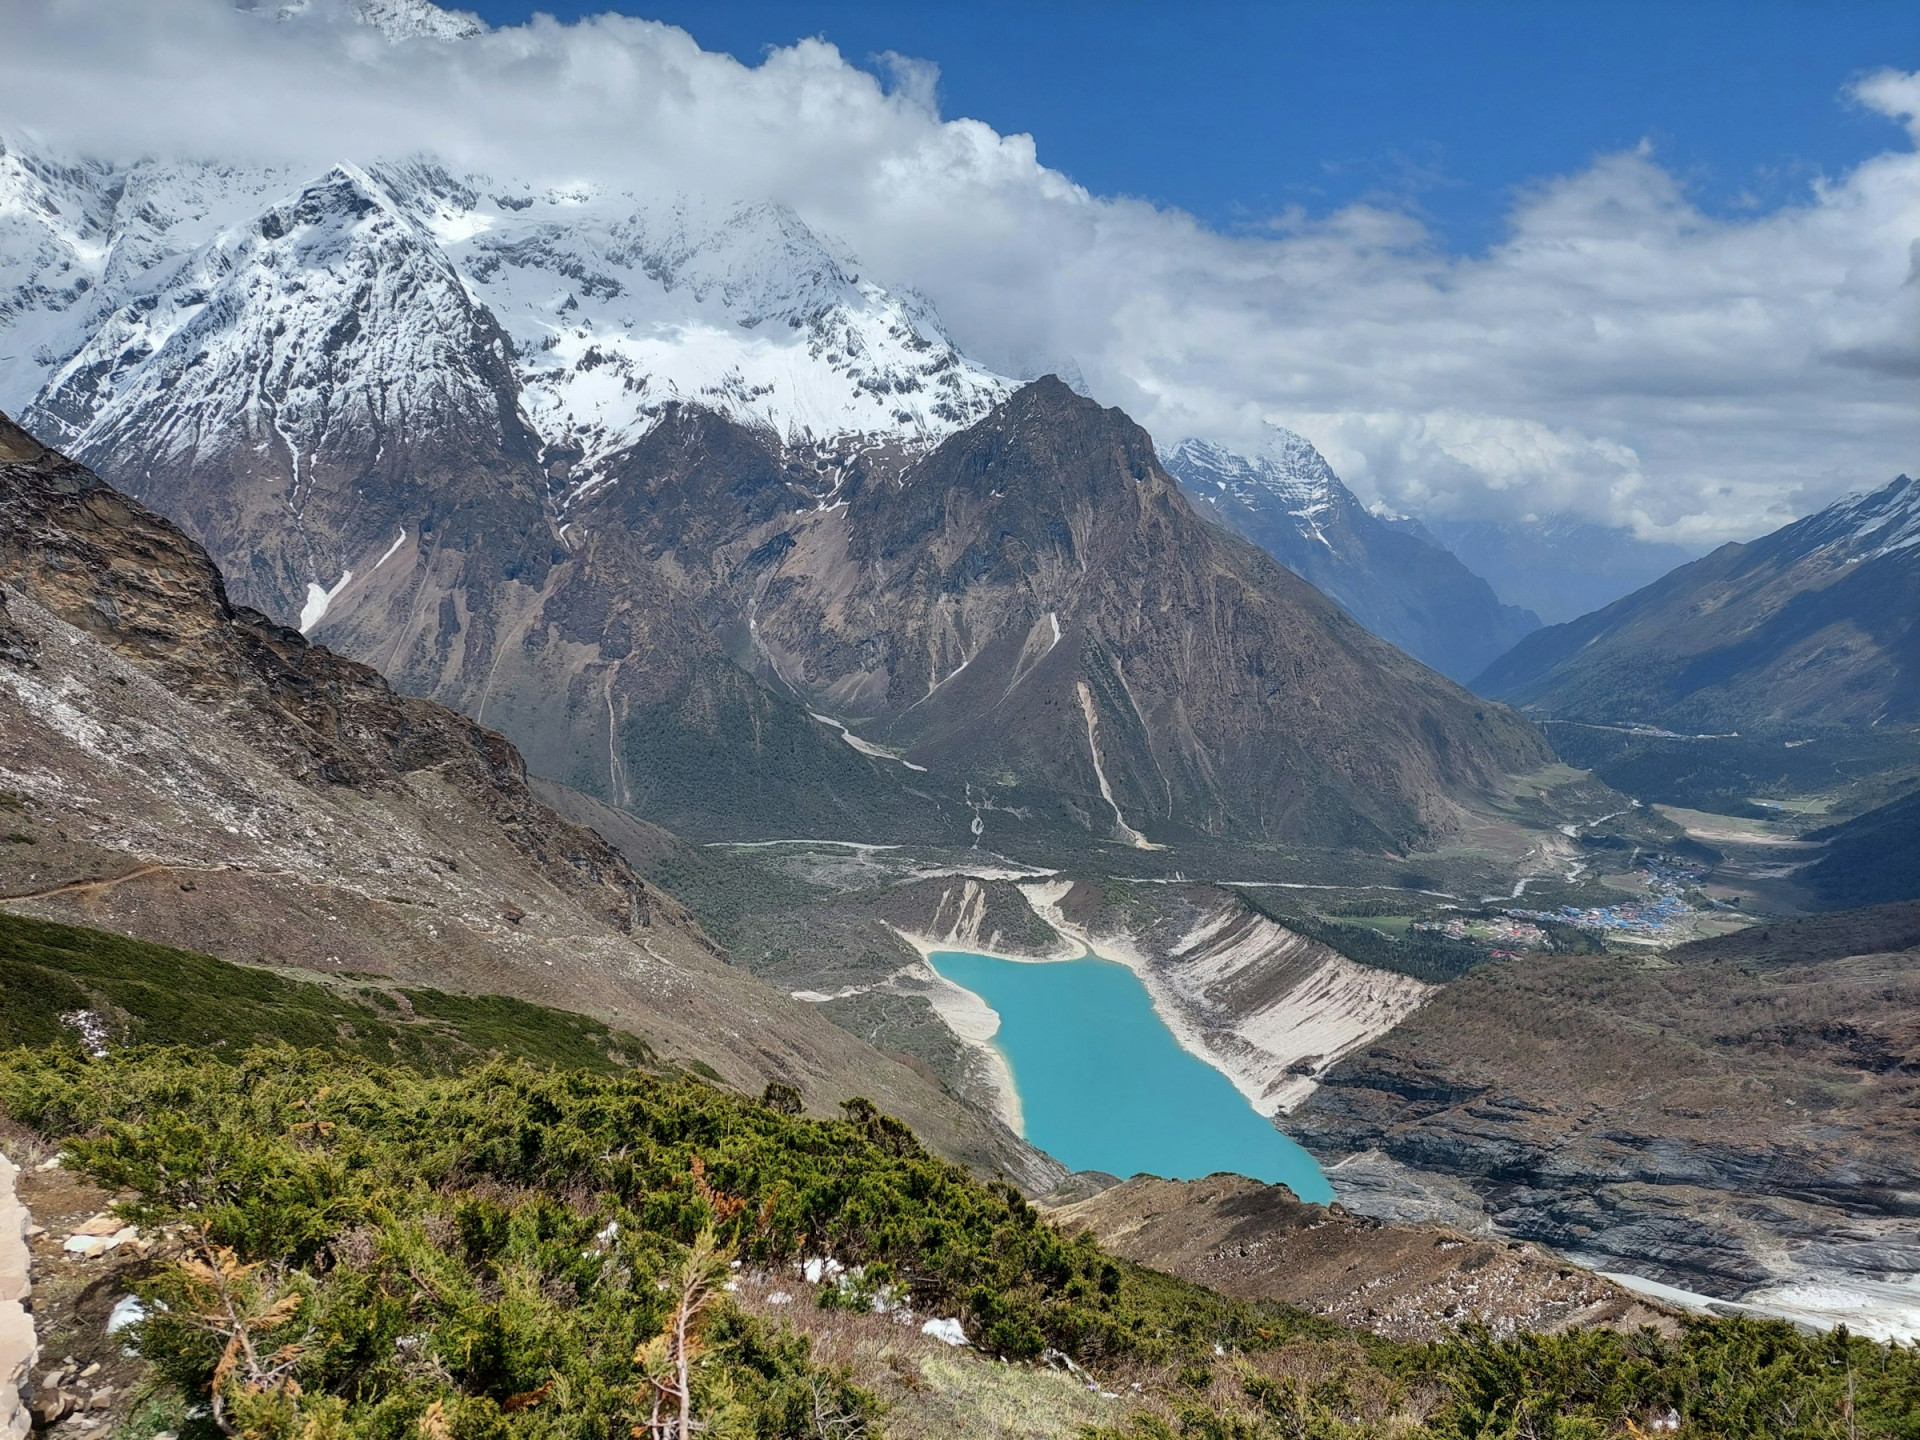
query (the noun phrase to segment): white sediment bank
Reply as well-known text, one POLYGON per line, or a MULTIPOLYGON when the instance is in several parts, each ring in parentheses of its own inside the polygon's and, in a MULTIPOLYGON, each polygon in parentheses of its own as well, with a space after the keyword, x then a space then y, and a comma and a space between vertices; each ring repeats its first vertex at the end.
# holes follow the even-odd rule
POLYGON ((991 1095, 993 1113, 1019 1136, 1026 1138, 1023 1106, 1011 1066, 994 1039, 1001 1027, 1001 1017, 982 997, 938 974, 927 957, 936 950, 955 948, 947 945, 923 945, 917 938, 903 934, 904 939, 921 951, 927 999, 943 1023, 976 1058, 991 1095))
POLYGON ((1059 908, 1074 882, 1052 879, 1018 886, 1036 912, 1060 933, 1093 953, 1127 966, 1141 980, 1160 1019, 1183 1048, 1225 1075, 1258 1112, 1269 1117, 1290 1110, 1312 1093, 1322 1072, 1345 1054, 1387 1032, 1424 1003, 1437 987, 1405 976, 1364 967, 1261 916, 1251 916, 1224 895, 1219 907, 1174 943, 1166 957, 1155 959, 1131 935, 1094 935, 1071 922, 1059 908), (1258 1008, 1240 1012, 1231 993, 1260 972, 1294 968, 1300 972, 1292 985, 1252 987, 1267 993, 1258 1008))
MULTIPOLYGON (((1911 1343, 1920 1340, 1920 1276, 1906 1275, 1892 1280, 1849 1275, 1815 1276, 1766 1286, 1734 1300, 1719 1299, 1621 1271, 1597 1271, 1622 1287, 1695 1313, 1785 1320, 1817 1330, 1830 1330, 1844 1323, 1852 1333, 1877 1341, 1911 1343)), ((1570 1254, 1569 1258, 1592 1266, 1597 1262, 1570 1254)))
MULTIPOLYGON (((1004 945, 1002 932, 986 925, 986 887, 968 878, 943 897, 926 929, 895 931, 925 959, 937 951, 961 951, 1016 963, 1055 963, 1092 956, 1124 965, 1141 981, 1157 1016, 1182 1048, 1226 1076, 1259 1114, 1270 1117, 1292 1108, 1313 1092, 1319 1074, 1343 1055, 1387 1032, 1425 1001, 1437 987, 1362 965, 1245 909, 1229 897, 1174 943, 1168 955, 1156 958, 1130 934, 1091 933, 1068 920, 1060 906, 1075 882, 1056 876, 1019 878, 1014 884, 1033 912, 1062 937, 1062 943, 1041 954, 1004 945), (1259 1007, 1242 1013, 1232 1004, 1236 988, 1261 995, 1259 1007), (1291 983, 1273 984, 1277 971, 1291 972, 1291 983)), ((999 1019, 978 997, 938 976, 928 964, 929 997, 949 1029, 978 1057, 996 1089, 995 1108, 1004 1117, 1020 1112, 1011 1069, 994 1041, 999 1019)))

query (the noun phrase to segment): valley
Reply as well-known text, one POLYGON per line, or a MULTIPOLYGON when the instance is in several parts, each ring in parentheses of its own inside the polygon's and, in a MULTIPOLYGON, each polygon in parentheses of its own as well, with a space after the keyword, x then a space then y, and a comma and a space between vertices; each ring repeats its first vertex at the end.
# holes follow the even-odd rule
MULTIPOLYGON (((1084 374, 1070 346, 1008 342, 981 364, 977 294, 951 332, 897 242, 863 255, 778 184, 586 180, 461 146, 93 157, 19 127, 0 130, 0 1141, 0 1185, 51 1222, 0 1278, 1 1318, 58 1363, 0 1375, 0 1429, 58 1440, 374 1440, 1021 1435, 1047 1440, 1908 1435, 1920 1405, 1920 485, 1903 474, 1708 555, 1652 514, 1656 449, 1440 405, 1424 415, 1228 402, 1185 371, 1084 374)), ((343 76, 409 56, 419 73, 503 30, 418 0, 247 10, 268 37, 344 34, 343 76)), ((889 51, 862 102, 952 140, 937 169, 992 169, 1033 143, 939 117, 933 74, 889 51)), ((584 22, 611 56, 645 32, 736 76, 766 72, 618 15, 584 22)), ((1413 219, 1367 211, 1381 256, 1426 254, 1413 219)), ((823 39, 786 52, 799 86, 842 59, 823 39)), ((1324 221, 1273 221, 1272 255, 1324 221)), ((1167 326, 1110 298, 1113 328, 1167 326)))

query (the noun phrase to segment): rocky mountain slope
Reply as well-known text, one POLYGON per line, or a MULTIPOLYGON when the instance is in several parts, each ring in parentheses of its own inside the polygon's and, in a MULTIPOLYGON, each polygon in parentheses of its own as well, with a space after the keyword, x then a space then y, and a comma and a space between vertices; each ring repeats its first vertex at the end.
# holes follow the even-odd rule
POLYGON ((766 560, 762 572, 734 580, 735 606, 748 617, 752 651, 774 675, 827 712, 861 720, 860 735, 933 772, 992 788, 996 804, 1139 846, 1193 834, 1395 847, 1450 831, 1462 804, 1546 756, 1534 733, 1374 639, 1314 590, 1252 547, 1200 522, 1157 461, 1149 437, 1127 419, 1048 379, 1031 384, 892 478, 876 475, 839 507, 786 517, 745 537, 766 560))
POLYGON ((823 1108, 857 1092, 907 1119, 948 1153, 1040 1183, 1058 1170, 911 1069, 882 1055, 726 962, 680 905, 642 878, 596 833, 564 820, 530 793, 519 754, 500 736, 441 706, 397 695, 379 676, 228 600, 217 568, 181 531, 0 419, 0 795, 8 838, 0 847, 0 892, 12 908, 242 960, 326 973, 367 972, 412 985, 510 995, 588 1014, 742 1087, 791 1082, 823 1108))
POLYGON ((1825 843, 1825 854, 1793 878, 1812 893, 1815 909, 1840 909, 1920 899, 1920 790, 1916 790, 1842 823, 1809 832, 1807 838, 1825 843))
POLYGON ((1808 730, 1889 726, 1920 721, 1920 484, 1903 475, 1876 492, 1854 495, 1751 543, 1729 545, 1590 615, 1530 635, 1473 682, 1476 690, 1537 712, 1593 722, 1650 724, 1683 731, 1808 730))
POLYGON ((1136 427, 1049 382, 1018 392, 960 358, 920 303, 860 281, 852 261, 781 210, 540 192, 419 163, 337 168, 314 180, 229 168, 59 166, 15 148, 4 157, 7 369, 0 393, 35 396, 29 422, 192 531, 230 572, 237 597, 378 668, 403 690, 440 700, 504 731, 539 772, 697 834, 965 837, 996 826, 1052 843, 1160 844, 1183 836, 1396 848, 1446 836, 1502 775, 1535 767, 1547 753, 1527 727, 1403 659, 1266 558, 1197 521, 1136 427))
POLYGON ((1649 1324, 1674 1333, 1675 1319, 1590 1272, 1572 1267, 1532 1245, 1477 1236, 1435 1225, 1387 1225, 1332 1207, 1302 1203, 1289 1190, 1230 1175, 1183 1183, 1143 1176, 1050 1211, 1050 1217, 1069 1231, 1089 1230, 1110 1252, 1239 1298, 1280 1301, 1395 1340, 1439 1340, 1464 1323, 1484 1324, 1496 1335, 1592 1328, 1632 1331, 1649 1324))
POLYGON ((1899 1312, 1905 1332, 1920 1325, 1912 1287, 1920 1269, 1920 1224, 1912 1211, 1920 1170, 1912 1139, 1920 1039, 1920 906, 1911 903, 1770 924, 1652 955, 1537 955, 1487 965, 1437 994, 1389 1035, 1335 1065, 1288 1125, 1323 1161, 1378 1151, 1421 1176, 1464 1177, 1497 1228, 1608 1268, 1629 1269, 1711 1295, 1759 1300, 1804 1316, 1899 1312))
POLYGON ((1438 671, 1464 683, 1541 623, 1530 611, 1501 603, 1491 588, 1415 522, 1383 519, 1364 507, 1309 442, 1293 432, 1275 429, 1262 453, 1247 456, 1203 440, 1185 439, 1166 453, 1165 466, 1198 510, 1254 543, 1335 600, 1366 627, 1438 671))

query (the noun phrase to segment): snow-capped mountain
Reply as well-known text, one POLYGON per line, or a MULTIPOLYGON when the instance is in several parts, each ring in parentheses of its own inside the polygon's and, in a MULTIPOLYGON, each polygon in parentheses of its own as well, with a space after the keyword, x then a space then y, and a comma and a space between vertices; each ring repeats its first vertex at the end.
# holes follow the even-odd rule
POLYGON ((1910 724, 1920 720, 1920 483, 1903 475, 1876 491, 1851 495, 1751 543, 1724 546, 1602 609, 1530 636, 1476 681, 1476 689, 1547 714, 1604 723, 1643 722, 1679 729, 1748 732, 1910 724))
POLYGON ((1280 427, 1269 427, 1265 446, 1256 454, 1245 455, 1208 441, 1190 438, 1178 442, 1165 458, 1169 469, 1189 492, 1203 496, 1210 504, 1229 504, 1264 513, 1284 512, 1302 537, 1332 549, 1324 524, 1337 522, 1336 511, 1365 510, 1306 438, 1280 427))
POLYGON ((1530 612, 1501 604, 1490 587, 1414 522, 1375 515, 1348 489, 1309 440, 1281 427, 1269 427, 1264 444, 1248 455, 1202 439, 1183 439, 1166 453, 1165 466, 1200 510, 1258 545, 1341 604, 1355 619, 1426 663, 1459 680, 1470 677, 1540 623, 1530 612))
POLYGON ((98 461, 129 435, 201 458, 234 438, 308 453, 326 443, 329 425, 433 410, 478 362, 458 359, 479 324, 510 369, 515 401, 543 443, 578 468, 633 442, 673 403, 698 402, 794 444, 830 445, 854 437, 922 446, 978 418, 1012 388, 957 353, 924 301, 862 279, 856 260, 778 205, 713 206, 688 198, 548 189, 451 173, 427 161, 337 168, 317 177, 222 166, 65 164, 0 143, 0 406, 26 413, 52 440, 98 461), (315 404, 322 377, 349 373, 361 394, 315 404), (163 435, 135 421, 160 389, 171 396, 163 435), (402 306, 396 326, 367 324, 366 304, 402 306), (266 341, 277 363, 257 364, 266 341))
POLYGON ((1757 544, 1802 549, 1810 553, 1824 552, 1849 565, 1884 559, 1904 551, 1920 550, 1920 483, 1904 475, 1878 490, 1853 492, 1757 544))
POLYGON ((231 596, 510 736, 536 771, 700 833, 967 835, 1012 823, 1074 843, 1156 844, 1155 834, 1394 846, 1446 830, 1504 773, 1541 762, 1539 738, 1364 633, 1308 587, 1195 519, 1134 425, 1051 380, 1019 388, 965 360, 916 294, 886 289, 788 209, 457 174, 429 158, 336 164, 317 174, 203 163, 70 163, 9 143, 0 157, 0 407, 21 406, 28 427, 187 529, 221 564, 231 596), (1202 644, 1182 617, 1205 611, 1221 629, 1202 644), (1272 679, 1312 673, 1312 695, 1272 679))

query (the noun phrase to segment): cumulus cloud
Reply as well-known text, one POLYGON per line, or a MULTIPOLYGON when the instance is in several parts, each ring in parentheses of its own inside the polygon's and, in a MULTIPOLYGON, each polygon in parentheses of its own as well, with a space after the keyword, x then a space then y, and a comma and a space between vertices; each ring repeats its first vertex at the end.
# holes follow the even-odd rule
POLYGON ((1645 146, 1542 181, 1515 201, 1504 240, 1478 256, 1453 255, 1409 216, 1360 204, 1314 221, 1292 214, 1232 236, 1140 201, 1094 196, 1045 166, 1032 138, 937 113, 937 72, 925 62, 885 56, 885 83, 817 40, 774 51, 752 67, 703 50, 682 30, 615 15, 397 42, 348 20, 347 0, 314 0, 296 13, 236 10, 228 0, 18 0, 9 7, 9 84, 0 95, 0 126, 105 159, 174 154, 320 166, 430 151, 457 168, 553 184, 780 200, 857 253, 873 278, 926 293, 969 353, 1014 375, 1075 368, 1098 398, 1125 407, 1166 442, 1189 433, 1251 443, 1272 422, 1307 433, 1363 495, 1424 515, 1497 517, 1562 511, 1700 545, 1751 534, 1920 461, 1920 76, 1886 70, 1836 95, 1905 126, 1884 152, 1815 186, 1803 202, 1735 220, 1704 214, 1645 146))

